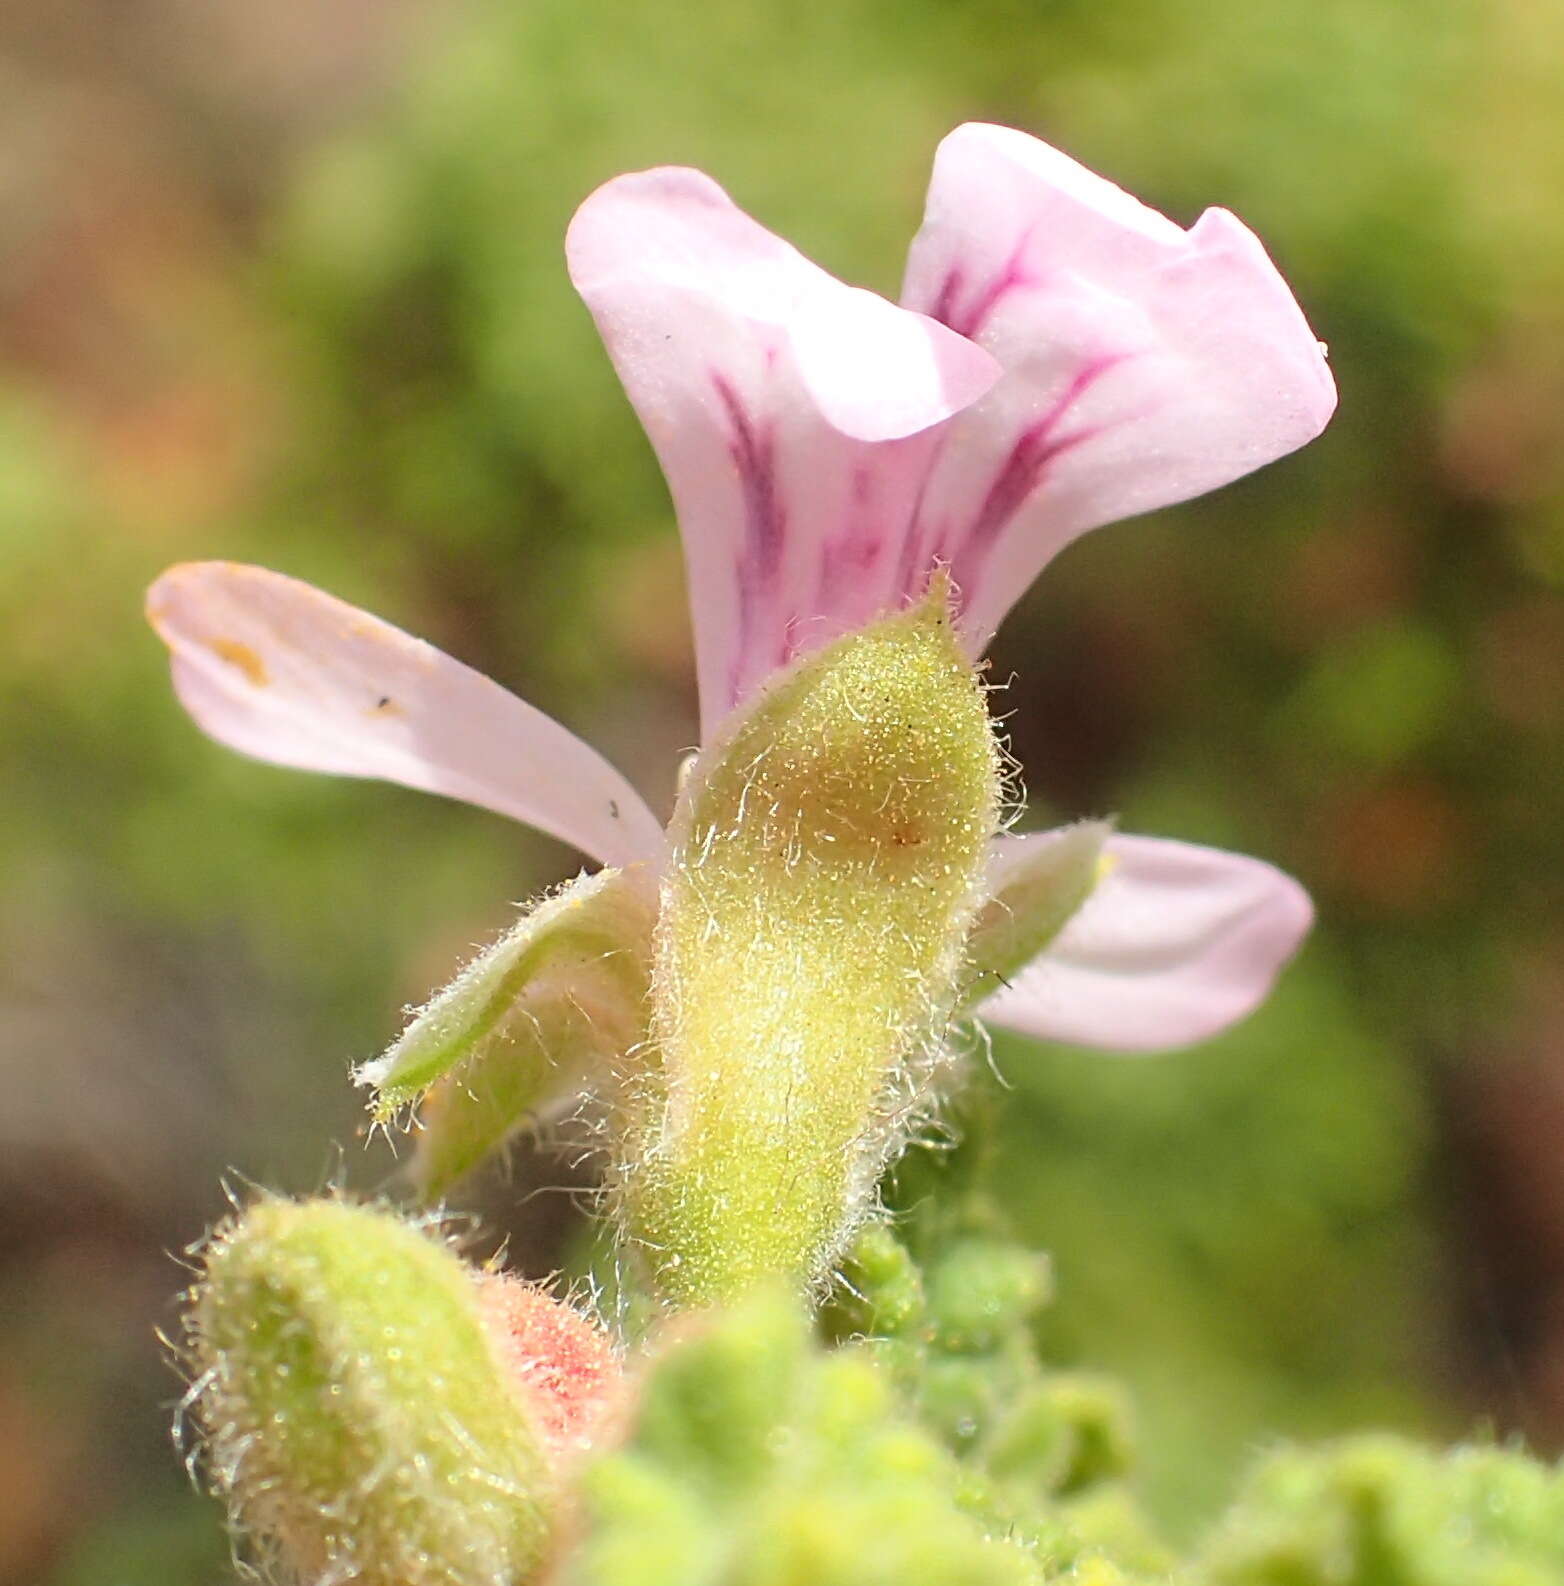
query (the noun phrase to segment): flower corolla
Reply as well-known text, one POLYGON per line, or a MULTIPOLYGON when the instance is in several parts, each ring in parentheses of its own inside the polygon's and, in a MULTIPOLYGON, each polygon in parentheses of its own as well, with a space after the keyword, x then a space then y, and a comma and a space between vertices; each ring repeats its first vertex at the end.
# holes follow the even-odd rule
MULTIPOLYGON (((899 305, 834 279, 744 213, 704 174, 671 167, 616 178, 586 199, 568 231, 568 267, 659 457, 676 507, 687 565, 704 742, 797 659, 920 597, 937 571, 949 575, 958 632, 974 661, 1034 576, 1071 541, 1094 527, 1210 491, 1295 449, 1323 429, 1336 399, 1321 347, 1259 241, 1227 211, 1209 210, 1187 231, 1040 141, 1007 127, 968 124, 942 142, 899 305)), ((257 567, 202 562, 173 567, 151 589, 148 614, 171 650, 178 697, 209 736, 263 760, 320 771, 381 778, 495 810, 563 839, 606 866, 659 868, 666 854, 663 826, 623 775, 562 726, 451 657, 303 583, 257 567)), ((996 838, 990 875, 997 908, 1077 858, 1071 904, 978 1008, 983 1017, 1041 1036, 1130 1052, 1174 1048, 1207 1037, 1253 1010, 1309 926, 1310 903, 1297 883, 1256 859, 1093 827, 996 838)))

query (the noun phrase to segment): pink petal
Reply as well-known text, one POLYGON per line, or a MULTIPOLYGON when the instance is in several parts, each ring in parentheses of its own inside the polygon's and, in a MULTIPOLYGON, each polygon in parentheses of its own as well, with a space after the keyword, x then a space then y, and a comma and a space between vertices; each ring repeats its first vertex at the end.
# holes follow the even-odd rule
POLYGON ((964 597, 968 638, 978 651, 1044 565, 1070 541, 1093 527, 1207 492, 1292 451, 1321 432, 1335 405, 1335 389, 1320 346, 1258 240, 1225 210, 1208 210, 1188 232, 1040 141, 1008 128, 973 124, 956 129, 939 147, 923 226, 911 250, 903 301, 987 346, 1006 368, 1006 378, 983 400, 952 421, 919 513, 912 562, 946 561, 964 597))
MULTIPOLYGON (((1309 929, 1314 914, 1308 896, 1294 880, 1262 861, 1217 850, 1147 837, 1114 836, 1104 848, 1114 867, 1046 950, 978 1010, 984 1019, 1043 1038, 1128 1052, 1162 1052, 1202 1041, 1247 1016, 1259 1005, 1309 929)), ((1021 859, 1026 845, 1054 835, 998 839, 993 870, 997 882, 1021 859)))
POLYGON ((608 865, 658 858, 664 841, 660 825, 630 784, 582 740, 490 680, 425 643, 300 581, 253 566, 209 561, 176 566, 161 576, 148 593, 147 616, 171 651, 175 692, 200 727, 219 742, 260 759, 304 769, 382 779, 441 794, 507 815, 560 838, 608 865))
POLYGON ((930 429, 982 395, 1000 374, 991 356, 940 324, 836 281, 738 209, 715 183, 694 170, 663 169, 617 178, 586 199, 570 227, 566 250, 572 279, 589 307, 667 476, 684 539, 696 640, 704 735, 774 669, 896 603, 902 538, 936 438, 930 429))

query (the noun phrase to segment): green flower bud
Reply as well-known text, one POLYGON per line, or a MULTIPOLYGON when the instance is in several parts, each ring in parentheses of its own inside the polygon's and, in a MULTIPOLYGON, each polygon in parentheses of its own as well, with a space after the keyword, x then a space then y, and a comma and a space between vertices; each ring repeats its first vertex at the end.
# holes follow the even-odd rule
POLYGON ((996 1481, 1021 1483, 1041 1493, 1051 1493, 1063 1486, 1074 1459, 1076 1440, 1073 1426, 1044 1381, 1033 1382, 1008 1407, 985 1444, 983 1464, 996 1481))
POLYGON ((928 1304, 939 1348, 952 1353, 986 1353, 995 1350, 1003 1337, 1028 1321, 1052 1296, 1051 1268, 1047 1255, 999 1240, 967 1239, 956 1243, 933 1267, 928 1278, 928 1304))
POLYGON ((647 1455, 679 1473, 684 1480, 717 1498, 762 1489, 772 1477, 782 1450, 775 1433, 791 1411, 808 1358, 809 1339, 804 1319, 793 1306, 769 1295, 725 1313, 698 1317, 674 1327, 663 1339, 659 1362, 643 1386, 637 1414, 636 1445, 647 1455))
POLYGON ((1042 1574, 1029 1548, 1014 1541, 1008 1520, 992 1533, 965 1502, 963 1471, 925 1432, 902 1417, 886 1375, 855 1350, 822 1352, 811 1346, 805 1314, 792 1298, 762 1285, 731 1309, 680 1318, 650 1361, 627 1442, 587 1471, 581 1545, 564 1564, 569 1586, 947 1586, 1041 1586, 1042 1574))
POLYGON ((967 1357, 932 1354, 925 1361, 917 1384, 916 1403, 924 1422, 939 1435, 954 1452, 968 1454, 1004 1403, 1003 1392, 1011 1385, 990 1361, 967 1357))
POLYGON ((577 878, 529 910, 500 940, 474 958, 452 983, 419 1012, 387 1054, 357 1071, 357 1081, 375 1089, 374 1114, 381 1122, 424 1095, 413 1177, 425 1199, 440 1196, 527 1121, 572 1097, 594 1071, 603 1072, 644 1038, 656 887, 644 870, 609 870, 577 878))
POLYGON ((842 1266, 840 1278, 823 1318, 834 1338, 915 1339, 921 1332, 926 1316, 922 1275, 908 1250, 885 1222, 872 1222, 860 1230, 842 1266))
POLYGON ((482 1314, 474 1276, 445 1245, 383 1212, 332 1201, 262 1200, 219 1232, 208 1249, 187 1319, 198 1415, 206 1436, 209 1474, 263 1561, 275 1559, 303 1581, 353 1581, 356 1586, 520 1586, 546 1554, 556 1500, 542 1436, 482 1314))
POLYGON ((1044 1393, 1069 1433, 1070 1457, 1056 1480, 1057 1490, 1067 1495, 1126 1475, 1135 1461, 1134 1420, 1127 1395, 1117 1382, 1097 1375, 1060 1373, 1045 1380, 1044 1393))
POLYGON ((1053 1511, 1071 1538, 1072 1573, 1067 1577, 1073 1586, 1084 1582, 1155 1581, 1157 1586, 1188 1585, 1175 1571, 1175 1556, 1155 1530, 1141 1505, 1124 1483, 1105 1483, 1058 1504, 1053 1511))
POLYGON ((618 1454, 589 1469, 584 1479, 588 1500, 597 1522, 584 1544, 566 1563, 564 1578, 571 1586, 688 1586, 724 1582, 723 1565, 730 1550, 727 1536, 711 1520, 698 1495, 682 1482, 677 1471, 631 1455, 618 1454))
POLYGON ((821 1278, 868 1204, 881 1168, 928 1102, 998 811, 999 761, 982 690, 953 633, 943 584, 916 607, 842 640, 780 677, 691 770, 674 819, 655 961, 653 1031, 661 1072, 641 1097, 623 1176, 630 1227, 652 1259, 663 1294, 687 1305, 734 1294, 772 1273, 806 1283, 821 1278))

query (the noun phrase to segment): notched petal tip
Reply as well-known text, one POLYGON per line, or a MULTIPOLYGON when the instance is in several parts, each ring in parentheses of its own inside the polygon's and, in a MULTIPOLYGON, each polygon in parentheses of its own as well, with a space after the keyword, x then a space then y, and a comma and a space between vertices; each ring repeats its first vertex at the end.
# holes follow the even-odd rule
POLYGON ((1315 923, 1316 913, 1311 896, 1295 878, 1261 861, 1254 860, 1266 870, 1267 896, 1256 912, 1265 920, 1265 930, 1260 936, 1258 957, 1268 965, 1273 979, 1299 951, 1315 923))
POLYGON ((743 211, 715 181, 695 169, 664 167, 614 178, 587 198, 566 231, 566 257, 572 281, 594 312, 617 361, 634 345, 637 359, 655 356, 659 339, 668 344, 660 363, 705 365, 738 388, 752 359, 765 367, 785 344, 792 352, 806 392, 828 424, 850 438, 870 442, 899 439, 928 428, 979 399, 1003 372, 992 356, 939 323, 832 277, 743 211), (709 320, 697 303, 752 327, 725 347, 711 338, 709 320))
POLYGON ((166 643, 171 643, 166 630, 171 605, 189 584, 200 577, 205 569, 230 565, 225 563, 208 561, 188 561, 174 564, 167 568, 149 585, 144 598, 144 613, 148 622, 166 643))

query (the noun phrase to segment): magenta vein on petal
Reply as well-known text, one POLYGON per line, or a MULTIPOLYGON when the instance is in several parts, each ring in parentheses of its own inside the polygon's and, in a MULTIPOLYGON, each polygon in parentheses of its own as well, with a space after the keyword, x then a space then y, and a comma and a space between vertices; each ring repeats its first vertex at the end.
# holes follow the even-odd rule
POLYGON ((734 566, 739 601, 738 640, 729 676, 729 704, 735 703, 741 694, 746 663, 752 657, 762 602, 774 597, 785 545, 786 515, 778 498, 773 435, 758 429, 727 378, 713 370, 711 380, 730 422, 729 452, 738 477, 744 514, 743 540, 734 566))
POLYGON ((1000 535, 1038 488, 1048 467, 1058 458, 1101 433, 1105 426, 1088 424, 1062 435, 1056 433, 1064 418, 1083 395, 1108 372, 1131 356, 1128 352, 1101 355, 1082 366, 1043 417, 1022 431, 995 475, 959 546, 940 546, 948 554, 954 580, 969 602, 979 580, 985 563, 1000 535))
POLYGON ((929 316, 970 340, 975 340, 1006 295, 1016 288, 1035 284, 1035 280, 1024 269, 1023 262, 1035 228, 1028 227, 1018 238, 1002 268, 962 311, 958 311, 957 302, 966 283, 965 273, 959 263, 951 266, 942 282, 929 316))

